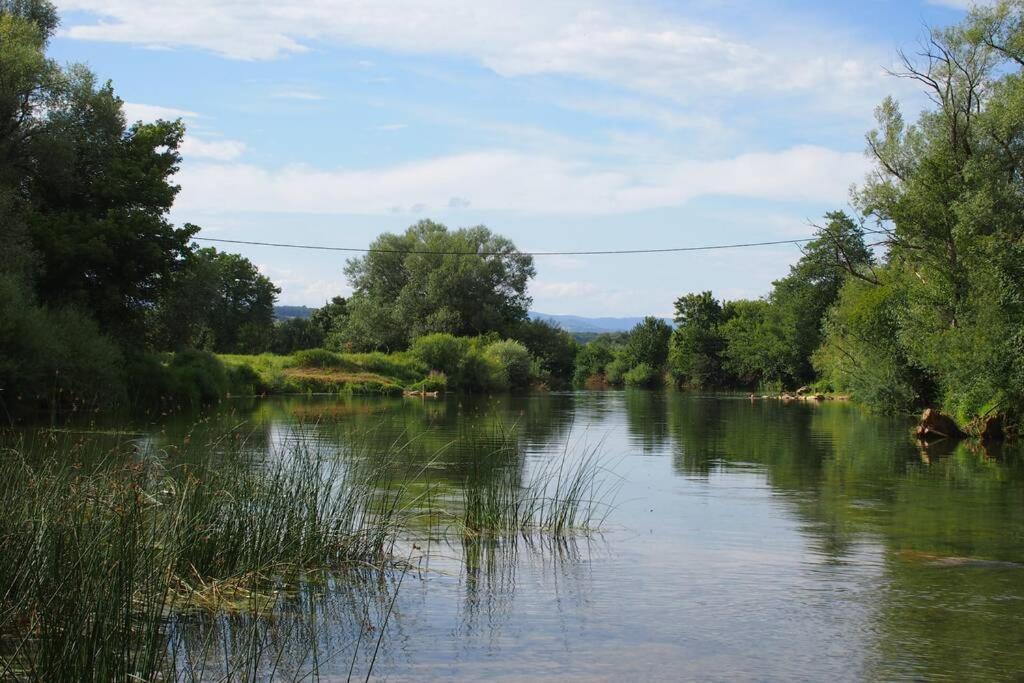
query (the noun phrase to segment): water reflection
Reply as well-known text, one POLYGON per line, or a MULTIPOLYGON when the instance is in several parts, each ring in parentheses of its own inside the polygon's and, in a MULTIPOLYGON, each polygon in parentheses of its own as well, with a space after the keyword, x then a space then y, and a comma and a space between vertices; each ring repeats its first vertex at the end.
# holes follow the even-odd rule
MULTIPOLYGON (((310 439, 349 458, 396 451, 382 487, 416 478, 409 494, 453 515, 496 482, 523 483, 539 465, 564 456, 566 443, 601 443, 606 465, 626 481, 596 553, 594 539, 466 535, 439 513, 424 516, 408 549, 415 562, 396 599, 375 670, 392 680, 426 677, 478 678, 809 679, 1011 679, 1024 669, 1024 464, 1019 446, 989 451, 949 442, 923 450, 911 439, 908 421, 869 415, 849 404, 753 401, 741 396, 696 396, 673 392, 624 391, 538 394, 518 397, 452 397, 441 400, 289 398, 226 404, 203 423, 169 420, 148 433, 166 442, 229 422, 245 425, 254 451, 292 438, 310 439), (517 458, 497 458, 501 433, 515 433, 517 458)), ((321 589, 319 607, 300 595, 286 612, 309 618, 271 639, 296 642, 288 657, 296 671, 310 663, 301 644, 312 639, 320 652, 343 651, 382 619, 394 590, 376 590, 369 609, 353 604, 332 611, 325 606, 346 588, 321 589)), ((351 661, 323 663, 319 669, 344 677, 351 661)), ((197 643, 211 637, 200 629, 197 643)))

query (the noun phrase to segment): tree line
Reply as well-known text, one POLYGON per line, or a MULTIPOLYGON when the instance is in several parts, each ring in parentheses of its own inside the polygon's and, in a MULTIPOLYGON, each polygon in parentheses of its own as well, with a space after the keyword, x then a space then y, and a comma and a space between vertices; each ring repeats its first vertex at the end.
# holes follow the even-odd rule
POLYGON ((866 404, 897 412, 923 405, 940 406, 965 426, 996 415, 1018 420, 1024 392, 1024 0, 977 8, 959 25, 931 31, 917 56, 905 56, 902 76, 921 84, 933 105, 907 123, 897 102, 888 98, 876 110, 877 126, 865 139, 875 168, 852 194, 854 213, 830 212, 789 272, 762 299, 725 301, 706 291, 686 294, 675 302, 675 327, 649 317, 627 335, 600 338, 581 346, 560 328, 528 318, 534 262, 508 239, 480 226, 453 230, 429 220, 377 238, 368 253, 344 266, 353 294, 326 302, 309 320, 274 321, 274 305, 280 290, 245 257, 196 245, 197 225, 173 226, 167 217, 179 188, 172 180, 181 163, 182 121, 128 122, 114 88, 81 65, 60 66, 46 55, 59 18, 49 0, 0 0, 0 398, 6 407, 25 397, 49 403, 87 396, 111 404, 144 392, 196 391, 212 361, 201 352, 253 354, 323 348, 335 353, 415 351, 422 363, 443 365, 458 378, 484 377, 470 367, 481 358, 500 364, 508 386, 529 382, 652 386, 669 383, 692 389, 748 387, 792 388, 804 384, 849 393, 866 404))

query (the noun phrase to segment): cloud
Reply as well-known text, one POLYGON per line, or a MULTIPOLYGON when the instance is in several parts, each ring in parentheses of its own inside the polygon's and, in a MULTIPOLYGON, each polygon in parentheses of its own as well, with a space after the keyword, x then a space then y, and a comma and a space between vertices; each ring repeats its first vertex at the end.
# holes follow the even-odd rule
POLYGON ((867 88, 875 91, 882 78, 878 55, 844 44, 834 36, 800 31, 798 40, 788 40, 774 31, 758 31, 771 38, 745 39, 731 32, 658 9, 659 3, 614 3, 609 0, 523 0, 513 3, 490 0, 440 0, 412 5, 404 0, 251 0, 247 2, 191 2, 187 0, 63 0, 62 9, 89 13, 97 19, 69 26, 64 34, 72 38, 205 49, 232 59, 264 60, 307 51, 312 44, 331 43, 410 54, 438 54, 467 58, 506 77, 557 74, 607 82, 672 99, 690 101, 745 91, 778 92, 824 89, 846 94, 867 88))
MULTIPOLYGON (((188 133, 182 143, 180 150, 184 157, 199 159, 209 159, 217 161, 232 161, 242 156, 247 146, 242 142, 234 140, 213 140, 201 138, 188 133)), ((166 106, 124 102, 123 107, 126 118, 129 122, 141 121, 149 123, 160 119, 166 120, 183 119, 201 119, 201 115, 192 111, 166 106)))
POLYGON ((287 99, 305 101, 321 101, 325 99, 323 95, 307 90, 283 90, 272 93, 271 97, 278 99, 287 99))
POLYGON ((243 155, 246 149, 246 145, 240 141, 232 140, 206 140, 189 135, 184 139, 180 151, 185 158, 194 158, 211 159, 217 161, 232 161, 243 155))
POLYGON ((543 213, 614 214, 682 205, 699 196, 723 195, 783 201, 843 202, 851 184, 863 178, 868 163, 862 154, 840 152, 816 146, 799 146, 776 152, 754 153, 710 161, 687 160, 649 165, 639 162, 616 170, 552 157, 500 150, 451 155, 383 168, 323 170, 299 164, 272 169, 241 163, 194 163, 185 165, 177 178, 183 189, 176 206, 181 210, 223 212, 283 212, 329 214, 423 213, 450 209, 453 196, 471 204, 474 209, 543 213))
POLYGON ((160 119, 167 120, 200 118, 200 115, 194 112, 182 109, 157 105, 144 104, 140 103, 124 102, 123 109, 126 118, 130 123, 137 121, 152 122, 160 119))
POLYGON ((985 6, 990 6, 996 4, 996 0, 928 0, 928 4, 943 6, 958 9, 969 10, 976 6, 980 7, 985 6))

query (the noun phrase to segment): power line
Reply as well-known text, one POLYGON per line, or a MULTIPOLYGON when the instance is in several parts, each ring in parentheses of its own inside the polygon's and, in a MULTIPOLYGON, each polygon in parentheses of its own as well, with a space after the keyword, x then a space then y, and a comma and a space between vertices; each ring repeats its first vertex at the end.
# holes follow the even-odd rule
MULTIPOLYGON (((217 238, 193 237, 198 241, 232 244, 311 250, 362 253, 418 254, 442 256, 501 256, 520 255, 536 257, 555 256, 582 256, 673 253, 718 250, 797 244, 801 244, 813 241, 816 237, 782 240, 666 248, 569 251, 484 251, 466 252, 342 247, 288 243, 281 243, 217 238)), ((876 234, 886 232, 881 230, 864 231, 864 234, 876 234)))

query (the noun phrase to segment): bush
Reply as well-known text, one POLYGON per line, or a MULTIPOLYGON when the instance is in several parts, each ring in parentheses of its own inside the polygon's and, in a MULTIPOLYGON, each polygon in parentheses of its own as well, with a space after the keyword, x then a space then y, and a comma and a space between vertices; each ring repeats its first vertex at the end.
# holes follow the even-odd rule
POLYGON ((623 378, 624 382, 627 386, 638 387, 650 387, 659 386, 662 380, 662 376, 660 372, 645 363, 641 363, 636 366, 624 374, 623 378))
POLYGON ((459 388, 469 391, 499 391, 507 388, 508 382, 504 368, 497 360, 475 345, 471 345, 463 360, 459 375, 459 388))
POLYGON ((513 335, 516 340, 522 343, 539 362, 540 372, 534 372, 538 376, 545 374, 560 380, 567 381, 573 377, 576 356, 579 346, 572 336, 558 326, 542 320, 530 320, 519 325, 513 335))
POLYGON ((531 356, 526 347, 518 341, 510 340, 504 340, 487 345, 485 352, 487 357, 501 368, 508 386, 512 388, 522 388, 528 386, 530 378, 531 362, 531 356))
POLYGON ((187 350, 174 355, 169 365, 171 392, 181 404, 188 403, 194 407, 216 402, 227 395, 230 387, 226 369, 217 357, 207 351, 187 350))
POLYGON ((436 333, 423 336, 414 341, 410 353, 424 363, 431 370, 442 372, 451 377, 457 377, 466 354, 469 349, 469 340, 465 338, 459 338, 447 333, 436 333))
POLYGON ((623 356, 619 355, 606 365, 605 374, 607 382, 614 386, 620 386, 624 383, 625 375, 630 369, 629 361, 623 356))
POLYGON ((575 360, 574 383, 581 386, 591 377, 605 375, 607 366, 614 358, 614 352, 604 344, 599 342, 591 342, 580 348, 575 360))
POLYGON ((229 388, 231 395, 250 396, 259 394, 267 389, 259 373, 253 367, 243 364, 239 365, 228 366, 227 371, 229 388))
POLYGON ((0 275, 0 387, 4 392, 1 396, 11 410, 19 396, 37 404, 76 404, 84 402, 109 406, 122 402, 127 396, 124 371, 125 361, 119 347, 108 337, 102 334, 94 321, 83 313, 70 308, 50 309, 35 303, 31 293, 19 280, 9 275, 0 275))

